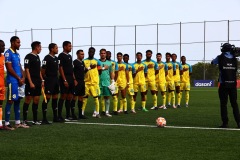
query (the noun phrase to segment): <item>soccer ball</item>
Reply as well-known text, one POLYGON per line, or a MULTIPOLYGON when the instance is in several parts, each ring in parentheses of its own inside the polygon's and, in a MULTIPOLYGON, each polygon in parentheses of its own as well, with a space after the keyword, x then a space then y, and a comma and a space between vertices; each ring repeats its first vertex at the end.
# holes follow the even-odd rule
POLYGON ((162 117, 158 117, 156 120, 156 123, 157 127, 165 127, 166 125, 166 119, 162 117))

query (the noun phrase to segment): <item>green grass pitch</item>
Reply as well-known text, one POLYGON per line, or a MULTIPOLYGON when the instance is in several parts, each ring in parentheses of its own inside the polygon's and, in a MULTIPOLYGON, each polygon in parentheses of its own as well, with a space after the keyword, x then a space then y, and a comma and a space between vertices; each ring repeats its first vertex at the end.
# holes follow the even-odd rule
MULTIPOLYGON (((94 124, 71 124, 55 123, 51 125, 35 126, 28 129, 17 129, 14 131, 0 131, 0 139, 1 153, 0 160, 11 159, 22 160, 51 159, 77 159, 81 160, 88 159, 126 159, 130 160, 137 159, 160 159, 169 160, 174 159, 181 160, 216 159, 221 160, 230 159, 232 160, 240 158, 240 153, 239 149, 240 143, 240 130, 225 130, 205 129, 205 130, 189 128, 190 129, 180 128, 166 128, 131 126, 110 126, 94 124)), ((192 88, 190 95, 189 109, 184 107, 184 99, 182 102, 182 108, 178 109, 171 108, 166 110, 150 110, 146 112, 137 111, 137 114, 123 114, 109 118, 105 117, 98 119, 91 117, 94 105, 92 99, 89 97, 86 114, 90 119, 78 121, 84 123, 124 124, 145 125, 153 126, 157 117, 165 117, 167 121, 167 126, 215 128, 221 124, 219 102, 217 88, 192 88)), ((232 108, 228 104, 229 124, 230 128, 237 128, 232 114, 232 108)), ((152 106, 152 100, 150 95, 148 95, 147 107, 149 110, 152 106)), ((50 104, 48 110, 48 119, 52 121, 52 114, 50 104)), ((41 102, 39 105, 39 121, 42 117, 41 110, 41 102)), ((136 105, 136 109, 141 103, 139 94, 136 105)), ((32 117, 31 106, 29 108, 29 119, 32 117)), ((11 119, 14 119, 13 107, 12 109, 11 119)), ((161 97, 159 93, 159 106, 161 103, 161 97)))

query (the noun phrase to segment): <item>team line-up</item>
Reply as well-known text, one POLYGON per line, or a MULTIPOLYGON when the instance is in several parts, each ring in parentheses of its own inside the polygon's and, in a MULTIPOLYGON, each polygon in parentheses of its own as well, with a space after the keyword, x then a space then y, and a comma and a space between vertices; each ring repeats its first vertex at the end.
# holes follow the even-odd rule
POLYGON ((50 43, 48 47, 49 52, 41 62, 38 55, 41 51, 41 42, 35 41, 31 43, 32 52, 26 55, 24 59, 24 71, 20 63, 20 55, 17 51, 20 47, 20 39, 16 35, 10 38, 11 47, 5 51, 5 43, 0 39, 0 108, 0 129, 13 130, 16 128, 29 128, 30 124, 27 117, 29 106, 31 102, 33 116, 32 125, 50 124, 47 119, 47 106, 51 98, 53 117, 53 122, 61 122, 82 119, 87 119, 84 113, 89 95, 93 97, 95 106, 92 117, 101 118, 101 116, 111 117, 122 113, 127 114, 129 113, 136 114, 135 107, 137 94, 140 90, 141 96, 141 105, 138 109, 139 111, 148 112, 146 105, 148 88, 150 89, 153 105, 150 109, 154 110, 161 109, 166 109, 169 107, 180 108, 183 90, 185 93, 185 106, 188 107, 190 86, 190 76, 192 72, 191 66, 186 63, 186 56, 181 56, 181 63, 176 61, 177 54, 165 53, 166 61, 162 62, 162 53, 156 53, 156 61, 152 60, 152 50, 146 50, 146 59, 142 60, 143 56, 141 52, 136 52, 136 62, 132 64, 129 63, 129 54, 117 53, 117 62, 111 60, 111 52, 104 49, 99 50, 100 59, 94 58, 95 52, 95 47, 90 47, 88 51, 88 57, 84 59, 84 50, 79 50, 76 52, 77 58, 73 61, 70 53, 72 49, 71 41, 64 41, 62 45, 63 51, 57 57, 58 51, 58 46, 54 43, 50 43), (41 93, 43 93, 42 110, 42 121, 38 121, 38 107, 41 93), (14 106, 15 118, 15 128, 10 125, 10 112, 12 104, 14 106), (5 125, 2 125, 3 101, 7 100, 5 108, 5 125), (20 100, 25 97, 22 109, 23 117, 22 123, 20 120, 20 100), (4 65, 7 71, 6 81, 7 85, 7 93, 5 98, 4 65), (158 107, 157 97, 159 91, 162 96, 162 104, 158 107), (130 105, 130 110, 128 110, 126 96, 129 95, 130 105), (66 109, 66 119, 62 116, 63 105, 66 109), (75 103, 77 103, 78 111, 78 117, 75 113, 75 103), (112 111, 110 114, 110 99, 112 97, 112 111), (175 91, 176 95, 177 103, 175 103, 175 91), (100 112, 100 103, 101 105, 101 115, 100 112))

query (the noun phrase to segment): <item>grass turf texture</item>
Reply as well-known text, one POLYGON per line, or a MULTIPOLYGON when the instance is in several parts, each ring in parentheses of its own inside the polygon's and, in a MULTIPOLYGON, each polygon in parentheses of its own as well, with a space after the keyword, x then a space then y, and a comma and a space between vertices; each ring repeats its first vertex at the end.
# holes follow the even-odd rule
MULTIPOLYGON (((14 131, 0 131, 0 136, 1 154, 0 159, 57 159, 240 159, 239 145, 240 131, 214 130, 181 129, 169 128, 130 127, 118 126, 85 125, 77 124, 62 124, 56 123, 50 126, 49 125, 41 126, 34 126, 29 129, 17 129, 14 131)), ((86 114, 90 119, 82 120, 80 122, 93 123, 128 124, 149 125, 155 125, 156 118, 161 116, 166 118, 168 126, 174 126, 210 127, 213 128, 221 124, 218 95, 216 88, 192 88, 190 95, 190 101, 189 108, 185 108, 183 104, 181 109, 175 109, 171 108, 166 110, 149 110, 148 113, 139 111, 135 114, 113 116, 112 118, 103 117, 100 119, 92 118, 93 100, 89 97, 86 114)), ((229 126, 235 128, 236 126, 232 114, 232 109, 228 106, 229 116, 229 126)), ((150 94, 148 97, 147 109, 152 107, 152 100, 150 94)), ((52 111, 49 104, 48 113, 48 119, 51 120, 52 111)), ((141 105, 139 94, 136 107, 141 105)), ((41 117, 41 105, 39 105, 39 117, 41 117)), ((29 119, 31 119, 31 107, 29 107, 29 119)), ((12 109, 12 120, 14 114, 12 109)))

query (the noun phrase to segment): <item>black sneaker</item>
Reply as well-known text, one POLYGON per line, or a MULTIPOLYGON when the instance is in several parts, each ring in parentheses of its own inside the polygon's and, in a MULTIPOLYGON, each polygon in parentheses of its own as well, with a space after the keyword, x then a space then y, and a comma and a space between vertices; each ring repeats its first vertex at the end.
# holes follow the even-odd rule
POLYGON ((32 121, 32 125, 41 125, 41 122, 39 121, 32 121))
POLYGON ((61 121, 57 118, 53 118, 53 122, 59 122, 61 121))
POLYGON ((102 110, 101 115, 105 116, 107 114, 105 113, 107 112, 103 111, 102 110))
POLYGON ((73 120, 73 118, 71 117, 66 117, 65 121, 68 122, 73 120))
POLYGON ((170 108, 171 106, 169 103, 166 107, 166 108, 170 108))
POLYGON ((228 124, 221 124, 223 125, 219 126, 219 128, 228 128, 228 124))
POLYGON ((114 115, 118 115, 118 112, 117 111, 113 111, 112 114, 114 115))
POLYGON ((58 117, 59 122, 65 122, 64 118, 62 117, 58 117))
POLYGON ((128 111, 124 111, 124 114, 128 114, 128 111))
POLYGON ((77 116, 76 115, 72 115, 72 120, 78 120, 77 116))
POLYGON ((181 106, 179 105, 177 105, 177 108, 181 108, 181 106))
POLYGON ((141 111, 143 108, 141 107, 140 106, 137 110, 141 111))
POLYGON ((48 125, 52 123, 48 122, 48 120, 42 120, 41 125, 48 125))
POLYGON ((80 115, 78 119, 89 119, 84 115, 80 115))

